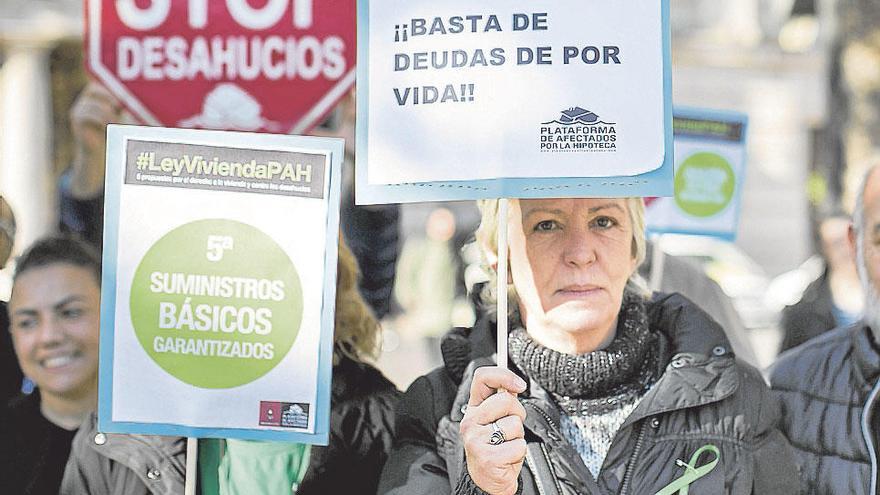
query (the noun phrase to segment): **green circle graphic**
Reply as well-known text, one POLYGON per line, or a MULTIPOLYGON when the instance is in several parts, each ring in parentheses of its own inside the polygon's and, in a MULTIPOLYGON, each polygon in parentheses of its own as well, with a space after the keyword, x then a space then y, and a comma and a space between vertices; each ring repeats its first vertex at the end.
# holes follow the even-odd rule
POLYGON ((267 234, 248 224, 226 219, 206 219, 185 224, 167 233, 150 248, 138 266, 131 287, 130 310, 133 327, 139 341, 149 356, 163 369, 181 381, 197 387, 215 389, 236 387, 252 382, 272 370, 286 355, 296 339, 302 320, 303 304, 301 283, 293 263, 281 247, 267 234))
POLYGON ((718 154, 706 152, 700 152, 689 157, 682 162, 675 174, 674 185, 675 202, 682 211, 695 217, 709 217, 717 214, 724 210, 732 201, 736 183, 734 171, 729 162, 718 154))

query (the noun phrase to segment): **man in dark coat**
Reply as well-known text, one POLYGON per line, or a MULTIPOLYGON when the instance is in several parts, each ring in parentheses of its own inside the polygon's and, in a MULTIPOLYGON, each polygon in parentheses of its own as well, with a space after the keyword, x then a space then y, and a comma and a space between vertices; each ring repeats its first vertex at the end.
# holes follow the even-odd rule
POLYGON ((880 200, 880 167, 875 166, 869 172, 860 191, 849 236, 851 246, 855 253, 860 278, 865 295, 865 313, 861 321, 827 332, 784 355, 771 371, 771 386, 781 401, 782 415, 781 427, 795 448, 799 457, 802 487, 806 494, 848 494, 857 495, 878 493, 878 416, 876 412, 877 397, 880 392, 880 352, 877 344, 880 340, 880 200))

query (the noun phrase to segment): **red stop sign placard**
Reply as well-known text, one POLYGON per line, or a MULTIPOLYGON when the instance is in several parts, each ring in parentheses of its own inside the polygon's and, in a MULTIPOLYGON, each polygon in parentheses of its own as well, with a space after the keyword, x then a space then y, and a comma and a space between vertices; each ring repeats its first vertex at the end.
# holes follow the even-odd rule
POLYGON ((86 57, 88 70, 146 124, 174 127, 204 128, 304 134, 322 120, 355 81, 356 40, 355 27, 356 17, 355 0, 147 0, 86 0, 86 57))

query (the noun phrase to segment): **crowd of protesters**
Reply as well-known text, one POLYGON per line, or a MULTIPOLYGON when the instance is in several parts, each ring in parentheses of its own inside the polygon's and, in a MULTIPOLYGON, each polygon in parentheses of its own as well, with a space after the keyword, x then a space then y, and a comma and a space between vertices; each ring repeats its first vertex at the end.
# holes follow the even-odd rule
MULTIPOLYGON (((508 218, 500 218, 497 200, 480 202, 480 223, 472 238, 488 281, 470 301, 476 323, 444 332, 462 298, 455 285, 462 285, 461 251, 455 247, 456 218, 449 210, 438 209, 428 216, 426 240, 400 249, 398 206, 356 207, 352 199, 353 150, 346 148, 346 186, 339 251, 329 446, 206 439, 199 443, 198 494, 377 494, 600 494, 613 493, 852 494, 878 494, 880 415, 875 412, 880 380, 880 166, 871 169, 861 186, 852 221, 841 214, 829 215, 818 227, 826 269, 784 313, 782 355, 763 379, 743 324, 727 296, 699 267, 670 257, 660 288, 646 285, 648 241, 645 237, 644 206, 640 198, 513 200, 508 218), (374 366, 380 351, 380 321, 397 305, 428 326, 426 344, 442 353, 442 366, 414 381, 403 394, 374 366), (495 302, 500 295, 510 301, 509 367, 495 366, 495 302), (509 224, 510 286, 495 287, 497 226, 509 224), (440 262, 422 270, 426 259, 440 262)), ((71 126, 77 143, 74 161, 60 180, 60 232, 25 246, 15 246, 15 216, 0 197, 0 267, 15 261, 9 303, 0 301, 0 485, 6 494, 183 494, 187 446, 184 438, 113 434, 99 431, 96 423, 99 333, 105 124, 129 119, 103 88, 91 83, 71 110, 71 126), (10 261, 14 246, 23 254, 10 261)), ((316 134, 343 136, 353 144, 354 99, 351 93, 316 134)))

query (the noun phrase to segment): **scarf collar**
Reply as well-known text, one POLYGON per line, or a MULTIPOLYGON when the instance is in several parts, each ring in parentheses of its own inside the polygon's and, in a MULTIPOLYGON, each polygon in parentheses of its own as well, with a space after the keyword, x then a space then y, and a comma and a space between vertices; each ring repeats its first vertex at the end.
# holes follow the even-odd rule
POLYGON ((644 394, 662 373, 661 367, 666 363, 662 359, 661 338, 657 332, 652 332, 649 327, 644 299, 636 294, 625 293, 614 339, 606 348, 580 355, 565 354, 546 347, 533 340, 522 327, 511 332, 509 343, 510 358, 525 374, 551 395, 567 414, 592 414, 619 407, 624 402, 644 394))

